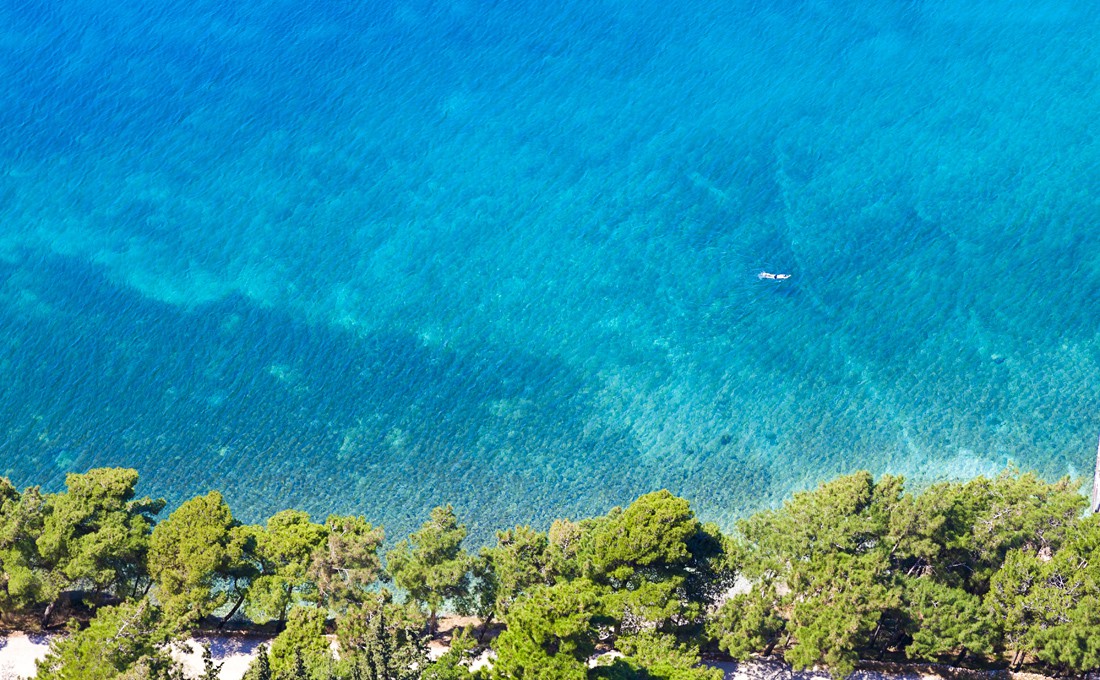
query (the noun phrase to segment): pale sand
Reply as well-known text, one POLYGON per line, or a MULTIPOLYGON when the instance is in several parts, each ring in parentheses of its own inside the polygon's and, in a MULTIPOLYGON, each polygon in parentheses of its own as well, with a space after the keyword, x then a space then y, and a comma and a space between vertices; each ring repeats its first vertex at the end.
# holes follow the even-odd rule
POLYGON ((202 646, 205 643, 210 645, 212 656, 214 663, 222 665, 219 676, 222 680, 240 680, 243 676, 256 653, 256 649, 266 640, 253 637, 225 636, 202 636, 188 640, 188 650, 173 647, 172 656, 183 663, 185 673, 190 677, 197 677, 203 673, 202 646))
MULTIPOLYGON (((255 653, 255 649, 264 641, 257 638, 224 636, 191 638, 188 643, 189 650, 177 647, 172 650, 172 656, 183 662, 186 673, 193 678, 201 674, 203 668, 201 644, 205 642, 210 644, 214 662, 222 664, 220 675, 221 680, 241 680, 255 653)), ((36 661, 44 657, 48 651, 50 636, 30 635, 22 633, 12 633, 0 639, 0 680, 14 680, 33 677, 36 672, 36 661)))
POLYGON ((36 661, 45 656, 48 646, 48 638, 40 635, 28 635, 24 633, 12 633, 0 638, 0 680, 14 680, 21 678, 32 677, 36 672, 36 661))

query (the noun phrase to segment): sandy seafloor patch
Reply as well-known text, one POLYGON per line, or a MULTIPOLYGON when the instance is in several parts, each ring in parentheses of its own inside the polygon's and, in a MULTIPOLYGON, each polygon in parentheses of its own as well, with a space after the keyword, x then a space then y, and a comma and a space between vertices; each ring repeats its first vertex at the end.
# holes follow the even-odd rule
MULTIPOLYGON (((253 637, 227 636, 204 636, 191 640, 192 653, 176 655, 185 662, 189 677, 197 677, 202 671, 201 643, 210 643, 215 662, 223 664, 220 677, 224 680, 240 680, 262 639, 253 637)), ((45 656, 49 642, 48 636, 14 633, 0 639, 0 680, 14 680, 33 677, 36 661, 45 656)), ((715 662, 710 665, 723 669, 727 680, 827 680, 831 677, 824 671, 793 672, 788 665, 777 661, 755 660, 747 663, 715 662)), ((926 678, 962 677, 971 678, 1011 678, 1015 680, 1040 680, 1046 676, 1023 673, 1010 674, 1002 672, 970 672, 957 676, 950 675, 949 669, 934 669, 922 667, 891 672, 871 669, 859 670, 851 676, 852 680, 922 680, 926 678)))

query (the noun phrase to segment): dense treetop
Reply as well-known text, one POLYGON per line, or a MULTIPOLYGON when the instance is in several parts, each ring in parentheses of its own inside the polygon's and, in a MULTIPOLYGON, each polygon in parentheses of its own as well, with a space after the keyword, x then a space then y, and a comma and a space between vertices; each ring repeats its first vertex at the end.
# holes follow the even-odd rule
MULTIPOLYGON (((0 621, 23 627, 54 627, 67 619, 74 635, 57 638, 39 670, 42 679, 182 678, 167 649, 199 628, 248 621, 277 633, 248 672, 253 680, 468 679, 471 660, 488 647, 495 658, 476 674, 484 678, 712 680, 721 674, 700 664, 706 656, 780 655, 797 668, 823 666, 843 678, 863 659, 909 659, 980 665, 1031 665, 1075 674, 1100 667, 1100 520, 1084 513, 1086 502, 1069 479, 1047 482, 1032 474, 1011 469, 996 477, 937 484, 913 493, 899 477, 857 473, 836 479, 744 519, 728 535, 697 519, 687 501, 660 490, 597 518, 555 521, 546 532, 524 525, 498 531, 496 542, 473 553, 466 547, 466 528, 451 506, 437 507, 418 530, 384 550, 386 533, 363 517, 332 515, 320 524, 299 510, 281 510, 260 526, 240 523, 218 491, 190 499, 158 521, 164 502, 135 498, 136 471, 102 468, 68 476, 65 492, 44 495, 36 486, 20 491, 0 477, 0 621), (475 615, 476 627, 451 632, 451 652, 431 662, 427 646, 443 610, 475 615)), ((205 678, 216 677, 216 665, 208 659, 205 678)))

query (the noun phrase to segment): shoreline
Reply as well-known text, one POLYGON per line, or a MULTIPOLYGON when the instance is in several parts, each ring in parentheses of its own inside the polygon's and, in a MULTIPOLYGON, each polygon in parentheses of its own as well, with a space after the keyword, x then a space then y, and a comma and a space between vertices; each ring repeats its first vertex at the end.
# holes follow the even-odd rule
MULTIPOLYGON (((252 633, 199 635, 188 638, 189 651, 175 649, 172 656, 183 663, 187 677, 194 678, 202 673, 202 643, 209 643, 215 663, 223 664, 220 675, 221 680, 241 680, 259 646, 274 639, 267 635, 252 633)), ((860 663, 850 678, 854 680, 931 680, 937 678, 976 680, 1051 680, 1049 676, 1034 673, 1003 670, 976 670, 924 663, 910 664, 868 661, 860 663)), ((46 656, 51 638, 65 633, 29 633, 18 631, 0 632, 0 680, 24 680, 33 677, 36 671, 35 661, 46 656)), ((831 680, 829 672, 825 668, 794 672, 788 664, 778 659, 755 658, 746 662, 705 660, 703 665, 723 670, 726 680, 831 680)), ((430 642, 431 654, 434 658, 443 653, 448 647, 439 639, 430 642)), ((1084 677, 1097 677, 1093 674, 1084 677)))

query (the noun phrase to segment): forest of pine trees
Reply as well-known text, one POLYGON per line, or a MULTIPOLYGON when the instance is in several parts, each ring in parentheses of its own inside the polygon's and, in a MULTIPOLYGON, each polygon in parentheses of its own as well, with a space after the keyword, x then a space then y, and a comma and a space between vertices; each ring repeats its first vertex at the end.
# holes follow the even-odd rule
MULTIPOLYGON (((66 491, 19 490, 0 477, 0 627, 72 630, 56 638, 38 670, 40 679, 182 678, 167 646, 194 633, 244 623, 273 633, 247 674, 252 680, 446 680, 464 678, 717 680, 722 672, 701 664, 701 658, 781 657, 796 668, 826 666, 835 677, 847 677, 861 660, 918 660, 979 667, 1028 665, 1048 672, 1079 673, 1100 667, 1100 525, 1073 481, 1046 482, 1033 474, 1010 470, 995 478, 943 483, 908 492, 900 477, 853 473, 792 497, 780 507, 752 514, 727 533, 697 520, 687 501, 661 490, 601 516, 578 521, 558 520, 545 530, 522 526, 497 531, 495 543, 475 551, 466 544, 467 530, 451 506, 434 508, 420 529, 388 547, 383 529, 358 516, 330 515, 322 524, 297 510, 282 510, 260 525, 240 523, 217 491, 187 500, 165 517, 165 502, 135 496, 136 470, 97 469, 68 476, 66 491), (453 633, 449 652, 432 662, 426 648, 444 611, 471 615, 480 623, 453 633), (495 654, 491 666, 471 673, 468 661, 487 647, 495 654)), ((217 677, 218 668, 207 654, 205 680, 217 677)))

